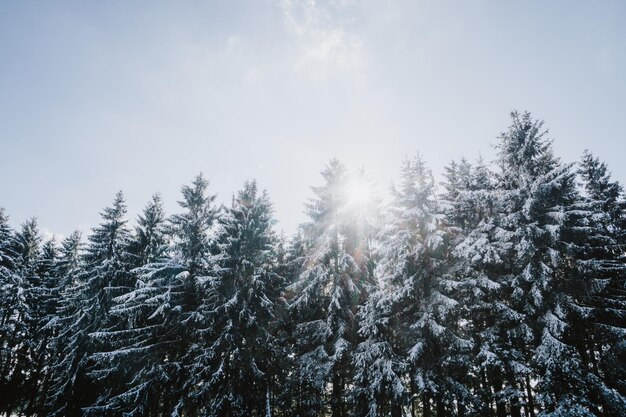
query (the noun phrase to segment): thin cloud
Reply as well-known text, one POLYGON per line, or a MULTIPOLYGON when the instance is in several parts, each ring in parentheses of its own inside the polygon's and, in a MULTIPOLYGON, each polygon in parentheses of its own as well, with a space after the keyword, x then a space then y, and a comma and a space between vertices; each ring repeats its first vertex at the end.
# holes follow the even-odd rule
MULTIPOLYGON (((365 49, 361 38, 355 33, 346 27, 346 22, 336 18, 330 9, 321 5, 313 0, 283 0, 281 4, 285 29, 295 40, 296 56, 293 62, 293 68, 297 71, 317 79, 324 79, 331 75, 339 73, 348 73, 362 79, 366 61, 365 49)), ((335 7, 347 7, 343 3, 335 7)))

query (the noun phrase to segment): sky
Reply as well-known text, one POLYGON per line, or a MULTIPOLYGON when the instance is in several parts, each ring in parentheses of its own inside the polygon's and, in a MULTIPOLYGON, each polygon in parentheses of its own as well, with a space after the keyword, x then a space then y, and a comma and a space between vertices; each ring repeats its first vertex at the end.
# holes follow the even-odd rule
POLYGON ((86 231, 99 222, 101 210, 111 203, 117 190, 125 191, 130 218, 135 218, 154 192, 162 193, 168 213, 177 213, 181 187, 201 171, 210 181, 209 191, 225 204, 246 179, 256 178, 260 187, 267 189, 273 202, 279 228, 291 234, 304 219, 304 203, 313 195, 309 186, 321 184, 320 172, 331 157, 337 157, 353 170, 364 167, 377 182, 380 194, 385 194, 404 157, 420 152, 438 177, 444 165, 460 157, 494 159, 493 145, 499 133, 508 127, 510 110, 528 110, 545 121, 557 154, 567 161, 576 161, 587 147, 609 165, 615 179, 626 183, 626 1, 442 1, 341 0, 175 1, 0 1, 0 201, 15 226, 36 215, 45 234, 67 235, 76 228, 86 231))

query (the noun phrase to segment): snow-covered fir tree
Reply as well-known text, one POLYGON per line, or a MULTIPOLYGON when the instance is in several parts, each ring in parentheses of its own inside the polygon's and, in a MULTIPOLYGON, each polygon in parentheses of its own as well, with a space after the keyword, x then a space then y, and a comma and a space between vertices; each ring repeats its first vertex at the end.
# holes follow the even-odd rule
POLYGON ((50 356, 46 381, 42 390, 44 394, 44 416, 49 410, 49 400, 53 383, 59 370, 58 367, 62 362, 66 343, 69 337, 68 317, 74 313, 75 304, 74 292, 79 284, 78 278, 83 271, 82 246, 81 240, 82 234, 78 231, 74 231, 69 236, 62 240, 55 263, 53 274, 56 278, 57 287, 54 291, 56 296, 55 305, 55 313, 46 325, 51 328, 53 335, 50 341, 50 356))
POLYGON ((15 331, 15 323, 13 315, 16 298, 18 294, 17 279, 15 272, 15 263, 16 253, 14 252, 13 231, 8 223, 8 217, 5 213, 4 209, 0 207, 0 391, 8 394, 4 395, 0 400, 0 412, 10 412, 12 399, 16 397, 12 390, 14 386, 11 384, 14 359, 14 353, 11 340, 12 341, 15 331))
POLYGON ((512 248, 512 257, 509 264, 511 276, 505 304, 518 314, 519 318, 503 327, 508 354, 504 361, 505 391, 501 394, 507 397, 513 416, 521 415, 521 399, 524 395, 523 384, 528 375, 528 365, 532 365, 536 374, 540 377, 536 388, 538 402, 546 415, 592 415, 587 396, 576 394, 586 389, 584 364, 570 339, 571 325, 568 312, 577 309, 577 299, 570 296, 570 290, 585 284, 578 281, 581 277, 573 272, 568 251, 571 243, 565 232, 576 211, 577 192, 575 185, 575 173, 571 165, 563 164, 554 156, 541 121, 534 120, 530 114, 513 112, 511 127, 501 135, 498 145, 498 163, 501 170, 498 187, 502 190, 504 227, 512 233, 509 237, 512 248))
MULTIPOLYGON (((90 368, 89 374, 92 378, 113 377, 116 385, 111 386, 107 394, 99 397, 95 403, 86 408, 89 415, 107 415, 117 409, 109 404, 109 399, 127 391, 128 386, 135 377, 135 373, 139 370, 132 358, 127 354, 137 341, 139 332, 135 330, 142 327, 146 322, 138 322, 138 316, 119 314, 117 309, 119 300, 133 295, 139 282, 136 282, 136 286, 113 299, 109 312, 111 321, 117 321, 116 326, 111 328, 105 328, 90 335, 99 342, 96 353, 90 357, 95 362, 90 368)), ((146 265, 165 261, 167 249, 165 231, 165 216, 160 196, 156 193, 145 207, 142 214, 138 216, 134 234, 129 234, 127 247, 128 259, 128 268, 140 268, 146 265)), ((136 270, 131 270, 131 277, 136 278, 136 270)))
POLYGON ((93 403, 102 394, 98 388, 103 385, 115 383, 114 379, 108 379, 109 374, 100 374, 95 377, 87 375, 94 362, 89 356, 107 342, 98 337, 102 332, 118 328, 119 322, 108 314, 113 298, 129 291, 134 286, 133 278, 129 272, 131 257, 128 251, 129 233, 126 223, 126 207, 123 195, 120 191, 115 197, 112 205, 103 210, 101 224, 93 229, 85 250, 83 271, 73 280, 77 283, 64 291, 59 322, 60 329, 55 344, 61 350, 57 355, 57 361, 54 365, 54 378, 48 400, 49 415, 76 416, 84 415, 82 408, 93 403))
POLYGON ((152 263, 156 263, 162 261, 166 255, 168 247, 167 242, 167 234, 165 218, 165 212, 160 194, 154 194, 137 220, 137 224, 129 246, 129 252, 134 256, 134 264, 139 267, 152 263))
POLYGON ((576 261, 578 281, 582 282, 572 294, 583 305, 572 312, 570 321, 576 320, 572 326, 572 337, 589 373, 586 383, 588 393, 596 413, 601 412, 608 416, 618 416, 626 407, 626 387, 622 384, 626 377, 626 367, 623 360, 626 354, 624 339, 626 332, 626 263, 624 258, 625 244, 626 205, 621 185, 611 179, 606 165, 586 150, 579 165, 578 172, 582 181, 584 195, 577 211, 577 221, 569 234, 573 236, 572 254, 576 261))
POLYGON ((290 289, 295 293, 290 307, 296 324, 294 333, 296 362, 294 374, 298 388, 294 398, 296 414, 301 416, 316 415, 329 409, 333 417, 347 416, 350 393, 349 388, 353 375, 352 354, 358 341, 356 313, 367 297, 368 290, 373 284, 373 276, 366 246, 368 242, 365 238, 354 239, 354 224, 351 218, 350 201, 347 191, 348 179, 345 167, 338 160, 332 159, 322 173, 325 183, 312 189, 316 196, 307 205, 307 213, 311 220, 303 228, 306 244, 306 253, 303 271, 290 289))
MULTIPOLYGON (((354 371, 355 410, 358 415, 378 416, 383 415, 400 416, 408 398, 405 380, 407 367, 406 360, 406 351, 398 336, 398 316, 395 311, 396 306, 390 293, 393 289, 386 285, 385 268, 381 267, 376 282, 369 289, 368 298, 360 307, 357 315, 359 342, 353 355, 354 371)), ((381 221, 381 215, 378 211, 379 202, 373 201, 373 211, 366 219, 362 220, 360 228, 365 231, 362 238, 371 240, 372 244, 366 246, 371 269, 375 271, 377 262, 386 262, 386 250, 381 246, 380 233, 383 238, 390 229, 393 215, 391 209, 381 221), (381 222, 386 223, 386 227, 381 230, 381 222)))
MULTIPOLYGON (((213 268, 218 226, 218 214, 214 204, 215 196, 207 194, 208 182, 199 174, 191 185, 182 187, 183 198, 179 203, 184 210, 181 214, 174 215, 165 225, 173 244, 165 258, 157 244, 152 247, 156 250, 149 255, 155 260, 132 271, 137 278, 136 286, 132 291, 114 299, 115 304, 111 307, 110 314, 126 326, 121 329, 101 333, 100 337, 110 341, 109 349, 95 353, 93 358, 100 373, 110 370, 125 369, 119 383, 88 408, 88 413, 95 415, 123 414, 129 416, 161 415, 166 416, 186 415, 192 412, 194 406, 188 395, 191 377, 189 371, 192 346, 200 339, 198 329, 205 319, 198 314, 198 309, 202 302, 202 283, 206 281, 213 268)), ((145 209, 142 219, 154 219, 143 225, 143 234, 154 236, 164 225, 163 220, 152 214, 162 212, 159 201, 153 201, 145 209)))
POLYGON ((56 334, 54 324, 60 299, 59 284, 59 277, 56 270, 56 264, 58 257, 57 243, 54 237, 43 243, 37 262, 35 276, 36 280, 32 282, 28 296, 29 302, 32 306, 33 325, 30 361, 31 372, 27 381, 29 394, 28 405, 30 413, 40 415, 44 412, 46 395, 52 375, 49 366, 53 358, 53 340, 56 334))
POLYGON ((20 387, 20 393, 23 409, 31 407, 38 387, 37 379, 43 365, 40 360, 37 364, 34 359, 39 350, 43 313, 42 304, 45 300, 45 289, 38 273, 38 263, 40 258, 42 237, 40 235, 36 218, 31 218, 22 224, 21 229, 15 234, 16 270, 20 294, 15 309, 16 324, 22 329, 12 340, 14 353, 16 357, 13 384, 20 387))
POLYGON ((356 348, 353 357, 355 369, 354 382, 357 407, 363 415, 371 416, 388 415, 398 417, 402 415, 403 406, 407 401, 407 390, 405 384, 406 359, 403 349, 398 340, 398 326, 397 319, 394 315, 393 304, 382 284, 379 288, 372 289, 372 293, 358 312, 359 328, 358 333, 363 339, 356 348))
POLYGON ((273 416, 275 389, 274 380, 278 363, 283 359, 277 355, 279 351, 278 341, 272 331, 277 304, 282 302, 281 295, 283 280, 276 272, 276 246, 278 242, 273 227, 272 207, 266 192, 259 192, 255 181, 245 183, 244 188, 234 196, 231 206, 225 210, 222 220, 223 233, 220 237, 220 253, 215 275, 206 282, 206 298, 201 310, 202 315, 208 318, 208 327, 202 331, 204 344, 196 346, 198 355, 191 372, 191 394, 200 404, 200 414, 208 416, 273 416))
POLYGON ((69 236, 62 240, 58 252, 57 259, 55 263, 55 274, 60 280, 58 284, 61 291, 71 288, 77 284, 76 278, 83 266, 82 251, 82 233, 79 231, 73 231, 69 236))
POLYGON ((513 232, 504 228, 501 193, 495 186, 493 174, 480 159, 474 167, 467 163, 467 182, 457 185, 447 175, 446 192, 443 197, 446 201, 446 212, 454 234, 452 255, 454 272, 463 284, 459 287, 465 319, 463 324, 466 334, 471 335, 473 347, 471 365, 464 383, 471 395, 467 411, 470 415, 492 415, 494 405, 498 415, 506 415, 508 389, 504 387, 507 360, 518 355, 506 335, 506 328, 518 322, 520 315, 507 304, 511 279, 510 266, 513 246, 511 242, 513 232))
MULTIPOLYGON (((388 303, 393 314, 389 319, 396 327, 392 333, 391 346, 395 349, 394 356, 400 354, 410 382, 406 388, 412 412, 416 411, 421 396, 421 410, 424 415, 430 415, 432 403, 436 404, 438 416, 448 413, 464 394, 455 383, 451 368, 457 356, 469 347, 470 342, 463 338, 458 328, 458 301, 454 299, 454 290, 457 284, 447 272, 448 266, 447 262, 450 238, 435 195, 434 181, 431 173, 419 155, 414 158, 405 160, 402 165, 400 183, 393 191, 393 201, 389 208, 381 238, 381 278, 384 284, 383 303, 388 303)), ((398 403, 397 397, 405 394, 401 391, 387 394, 398 403)))
MULTIPOLYGON (((25 395, 23 390, 28 364, 25 354, 29 340, 29 334, 30 308, 27 302, 26 295, 28 289, 27 280, 24 276, 24 253, 16 235, 8 224, 8 217, 0 208, 0 305, 1 309, 0 322, 0 384, 3 394, 0 398, 0 411, 7 413, 24 408, 23 402, 25 395)), ((22 229, 28 230, 27 222, 22 229)), ((31 258, 31 268, 34 262, 31 258)))

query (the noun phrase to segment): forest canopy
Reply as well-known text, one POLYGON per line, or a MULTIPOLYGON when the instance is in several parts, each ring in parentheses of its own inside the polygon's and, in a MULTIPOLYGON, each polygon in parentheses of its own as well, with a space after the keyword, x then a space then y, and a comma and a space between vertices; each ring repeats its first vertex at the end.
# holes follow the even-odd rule
POLYGON ((101 213, 101 222, 84 237, 78 230, 60 241, 43 239, 36 217, 26 220, 15 231, 0 208, 0 414, 31 416, 149 416, 448 417, 623 416, 626 411, 626 201, 622 185, 612 179, 607 166, 587 150, 576 163, 565 163, 555 154, 543 122, 526 113, 512 112, 510 126, 498 136, 494 163, 461 159, 446 165, 443 181, 436 183, 428 165, 418 154, 402 161, 388 202, 377 196, 365 171, 350 173, 336 158, 329 161, 305 208, 308 220, 289 238, 276 232, 271 197, 252 180, 246 182, 227 205, 219 205, 202 174, 181 189, 179 213, 167 214, 157 193, 131 223, 121 191, 101 213))

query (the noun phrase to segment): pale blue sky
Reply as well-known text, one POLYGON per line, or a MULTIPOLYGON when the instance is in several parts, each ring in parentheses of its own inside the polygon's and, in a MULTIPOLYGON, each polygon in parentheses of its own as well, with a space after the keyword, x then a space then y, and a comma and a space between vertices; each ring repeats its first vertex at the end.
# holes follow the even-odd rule
POLYGON ((142 1, 3 1, 0 5, 0 200, 15 225, 36 214, 45 230, 65 234, 77 227, 85 229, 99 221, 99 211, 110 203, 119 188, 126 193, 131 217, 137 214, 154 191, 162 192, 169 213, 176 212, 179 189, 201 171, 211 180, 210 188, 225 203, 245 179, 254 177, 270 192, 281 227, 291 232, 303 218, 303 205, 327 160, 335 155, 352 167, 366 166, 384 191, 404 156, 419 150, 438 173, 451 158, 484 156, 493 159, 492 142, 507 125, 511 109, 529 110, 547 122, 558 154, 566 160, 576 160, 586 146, 607 162, 618 180, 626 181, 626 1, 349 1, 262 1, 166 2, 142 1))

